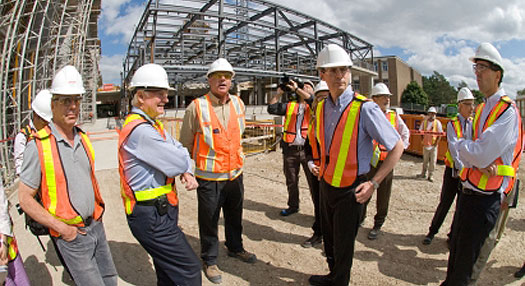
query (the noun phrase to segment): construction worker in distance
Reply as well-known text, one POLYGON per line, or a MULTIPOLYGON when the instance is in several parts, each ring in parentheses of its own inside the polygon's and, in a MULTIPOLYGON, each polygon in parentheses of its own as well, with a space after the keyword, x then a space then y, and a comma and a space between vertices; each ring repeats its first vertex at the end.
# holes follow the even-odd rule
POLYGON ((311 193, 314 182, 313 176, 308 167, 304 149, 307 142, 307 135, 311 114, 311 109, 305 100, 313 101, 313 84, 309 81, 305 81, 303 88, 299 87, 295 81, 290 80, 284 88, 279 87, 275 96, 271 98, 268 104, 267 110, 269 114, 284 116, 284 125, 281 146, 283 157, 283 169, 286 180, 286 184, 288 193, 288 208, 280 211, 280 216, 288 216, 298 212, 299 208, 299 172, 302 165, 311 193), (280 98, 285 92, 283 89, 293 92, 292 99, 288 102, 279 102, 280 98))
POLYGON ((16 135, 14 143, 14 158, 16 175, 19 176, 23 160, 24 151, 28 140, 32 137, 33 133, 47 126, 52 117, 51 104, 51 93, 46 89, 39 92, 31 103, 32 113, 32 119, 27 126, 21 129, 19 133, 16 135))
MULTIPOLYGON (((456 196, 460 191, 459 171, 462 169, 463 165, 459 159, 456 144, 460 138, 470 139, 472 135, 472 113, 474 109, 474 97, 468 88, 464 87, 457 93, 458 116, 449 121, 446 129, 448 150, 445 157, 445 168, 439 203, 435 212, 430 226, 429 231, 423 241, 423 245, 429 245, 432 241, 434 237, 438 232, 456 196)), ((447 242, 450 242, 451 230, 448 235, 447 242)))
MULTIPOLYGON (((437 160, 438 146, 441 137, 437 135, 433 134, 424 134, 422 143, 423 147, 423 160, 422 173, 417 176, 419 178, 425 178, 428 169, 428 181, 433 182, 433 172, 434 172, 437 160)), ((435 107, 430 107, 427 112, 427 115, 420 126, 419 130, 421 131, 442 132, 442 125, 440 121, 436 119, 437 111, 435 107)))
POLYGON ((331 94, 318 104, 316 110, 316 136, 320 149, 320 166, 319 170, 321 225, 325 252, 330 272, 326 275, 312 275, 309 279, 310 285, 348 285, 353 258, 354 247, 363 206, 384 179, 391 171, 403 152, 403 143, 398 134, 388 121, 378 105, 352 90, 350 69, 352 62, 347 52, 338 45, 329 44, 319 53, 316 66, 322 80, 326 81, 331 94), (366 175, 369 171, 373 150, 373 140, 383 145, 389 152, 382 165, 373 178, 368 179, 366 175))
POLYGON ((477 49, 475 55, 469 59, 474 63, 473 67, 480 92, 484 95, 484 102, 477 106, 473 121, 472 140, 461 138, 457 144, 459 160, 463 163, 463 167, 459 174, 462 185, 462 190, 458 200, 456 211, 454 217, 447 272, 447 276, 442 285, 467 285, 470 281, 474 265, 479 256, 483 244, 494 227, 501 209, 506 207, 506 197, 514 187, 523 147, 522 128, 521 118, 515 103, 507 96, 501 85, 504 72, 501 56, 495 47, 488 43, 482 43, 477 49))
POLYGON ((133 94, 131 111, 126 118, 119 136, 118 158, 122 190, 121 194, 129 226, 133 235, 151 256, 153 260, 157 277, 157 285, 202 285, 199 260, 178 225, 178 197, 174 179, 178 176, 188 191, 197 189, 197 183, 192 173, 192 161, 187 150, 167 133, 162 124, 157 118, 165 112, 164 107, 168 101, 168 91, 173 89, 169 86, 167 72, 159 64, 145 64, 136 70, 131 80, 129 89, 133 94))
POLYGON ((245 128, 245 107, 240 97, 228 93, 235 73, 230 63, 225 58, 219 58, 211 64, 206 74, 210 88, 210 92, 196 99, 187 107, 181 128, 180 139, 182 144, 189 150, 196 164, 195 174, 199 185, 197 190, 198 204, 198 217, 201 248, 201 255, 205 276, 213 283, 221 283, 222 279, 217 263, 219 249, 218 234, 218 222, 221 209, 223 210, 226 242, 225 244, 228 250, 228 256, 236 258, 247 263, 255 263, 257 259, 255 255, 245 250, 242 241, 242 218, 244 194, 243 176, 242 171, 244 160, 241 138, 245 128))
MULTIPOLYGON (((410 133, 408 128, 400 116, 394 110, 390 110, 390 98, 392 95, 387 86, 383 83, 377 83, 372 89, 371 98, 380 108, 385 115, 387 119, 401 137, 403 143, 404 149, 408 148, 409 144, 410 133)), ((373 240, 377 239, 381 228, 385 221, 388 211, 392 185, 392 181, 394 173, 392 169, 380 184, 377 190, 376 209, 376 214, 374 217, 374 225, 368 234, 368 239, 373 240)), ((371 162, 371 168, 368 177, 373 178, 375 174, 382 164, 388 153, 383 146, 374 141, 374 153, 371 162)), ((363 214, 361 220, 361 225, 366 216, 367 207, 370 200, 367 200, 363 208, 363 214)))
POLYGON ((52 95, 51 107, 53 116, 49 125, 38 131, 27 145, 20 175, 19 197, 20 205, 26 214, 36 221, 48 228, 57 250, 62 257, 76 285, 117 285, 117 273, 106 238, 102 218, 105 207, 94 172, 94 150, 88 137, 76 124, 80 110, 80 102, 85 91, 81 76, 74 66, 66 65, 55 74, 50 91, 52 95), (42 205, 37 202, 34 197, 38 193, 42 201, 42 205))

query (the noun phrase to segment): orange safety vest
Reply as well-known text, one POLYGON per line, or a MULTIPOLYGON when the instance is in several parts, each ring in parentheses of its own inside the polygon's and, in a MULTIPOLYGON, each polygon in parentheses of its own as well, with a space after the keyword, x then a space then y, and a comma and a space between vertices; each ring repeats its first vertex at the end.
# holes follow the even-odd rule
POLYGON ((19 131, 23 134, 24 134, 28 142, 34 135, 34 132, 32 128, 28 125, 27 125, 19 131))
MULTIPOLYGON (((463 132, 460 121, 458 117, 455 117, 450 121, 454 129, 457 138, 463 138, 463 132)), ((454 161, 451 155, 450 150, 451 149, 447 149, 447 151, 445 155, 445 159, 444 161, 446 166, 450 168, 454 168, 454 161)))
POLYGON ((324 109, 326 98, 318 104, 316 112, 316 136, 320 146, 321 161, 319 177, 324 179, 329 185, 340 188, 351 186, 356 180, 358 173, 358 136, 360 115, 361 107, 363 103, 370 100, 361 95, 354 93, 354 97, 344 110, 337 124, 331 139, 329 154, 326 154, 324 123, 324 109), (329 161, 326 163, 327 155, 329 156, 329 161))
MULTIPOLYGON (((508 108, 515 108, 518 119, 518 136, 513 155, 513 159, 511 165, 504 165, 501 157, 497 158, 495 162, 497 166, 497 176, 490 176, 484 175, 478 168, 463 168, 460 172, 460 177, 463 182, 467 181, 479 191, 483 193, 490 194, 499 190, 503 183, 505 176, 510 178, 508 186, 503 193, 508 194, 512 189, 514 184, 522 153, 523 144, 523 140, 522 136, 523 132, 520 114, 514 102, 508 96, 503 96, 497 104, 493 107, 486 120, 483 127, 483 131, 490 127, 508 108)), ((482 103, 477 107, 473 124, 473 141, 479 138, 480 134, 479 133, 480 117, 485 103, 482 103)))
POLYGON ((15 260, 18 254, 18 247, 16 239, 14 237, 6 236, 6 238, 8 246, 8 261, 12 261, 15 260))
POLYGON ((200 127, 200 131, 195 134, 192 154, 196 165, 195 176, 202 179, 217 181, 232 180, 236 178, 241 174, 244 161, 241 138, 245 128, 245 122, 244 105, 238 96, 229 95, 230 114, 227 129, 223 127, 213 109, 210 97, 211 96, 207 94, 194 100, 198 119, 200 127))
MULTIPOLYGON (((435 135, 430 135, 424 134, 423 137, 423 146, 429 146, 434 145, 437 139, 437 136, 435 135)), ((437 117, 432 123, 432 130, 433 132, 437 132, 437 119, 438 121, 437 117)), ((427 128, 427 123, 428 123, 427 119, 424 119, 423 124, 423 131, 428 131, 427 128)))
MULTIPOLYGON (((374 140, 373 139, 374 148, 373 157, 372 155, 371 166, 376 167, 379 161, 384 161, 386 158, 388 154, 386 147, 385 147, 374 140)), ((390 110, 385 113, 386 118, 389 120, 390 124, 394 127, 396 131, 399 130, 399 124, 397 115, 395 111, 391 110, 390 110)))
POLYGON ((174 206, 178 205, 178 198, 174 178, 166 177, 166 185, 153 188, 142 190, 133 190, 130 186, 124 174, 123 151, 122 147, 127 138, 138 125, 143 124, 149 124, 153 126, 166 141, 165 131, 163 125, 160 121, 156 121, 155 125, 151 124, 148 120, 144 119, 140 114, 132 113, 127 116, 121 131, 119 133, 118 153, 119 165, 119 170, 121 186, 121 194, 126 214, 128 215, 132 214, 135 205, 137 201, 146 201, 154 199, 160 196, 166 195, 169 203, 174 206))
MULTIPOLYGON (((35 138, 41 165, 42 180, 40 190, 40 196, 42 200, 43 207, 54 217, 67 224, 82 227, 85 225, 83 219, 74 208, 70 201, 68 187, 55 136, 51 132, 50 126, 46 126, 40 130, 35 134, 35 138)), ((104 203, 100 194, 99 187, 95 176, 94 167, 94 161, 95 157, 94 150, 88 137, 83 131, 79 130, 80 140, 89 160, 91 172, 91 177, 95 198, 95 204, 94 211, 92 215, 93 219, 99 220, 104 212, 104 203)), ((52 236, 58 237, 59 233, 52 229, 49 229, 52 236)))
MULTIPOLYGON (((296 127, 297 123, 297 114, 299 110, 300 104, 296 101, 292 101, 287 104, 285 121, 284 126, 284 133, 283 141, 287 143, 293 143, 296 137, 297 133, 296 127)), ((311 115, 310 109, 304 102, 304 115, 302 119, 301 126, 300 135, 301 133, 302 138, 306 138, 308 133, 309 124, 311 115)))
POLYGON ((310 120, 310 122, 308 130, 308 140, 312 150, 312 159, 314 163, 316 166, 320 166, 319 146, 316 140, 315 127, 315 118, 312 119, 314 120, 310 120))

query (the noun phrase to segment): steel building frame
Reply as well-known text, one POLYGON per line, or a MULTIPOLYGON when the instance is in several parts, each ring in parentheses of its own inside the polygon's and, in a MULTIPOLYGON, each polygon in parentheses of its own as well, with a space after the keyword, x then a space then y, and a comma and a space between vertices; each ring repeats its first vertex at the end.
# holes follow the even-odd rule
POLYGON ((150 0, 147 4, 131 40, 123 66, 123 87, 125 88, 135 70, 145 63, 156 63, 166 67, 171 85, 178 86, 189 81, 204 81, 204 75, 208 65, 219 57, 226 57, 236 70, 237 81, 258 79, 272 77, 281 77, 283 72, 316 79, 315 63, 317 54, 326 44, 333 43, 339 44, 349 52, 357 71, 374 73, 370 64, 373 57, 373 45, 353 35, 334 26, 291 9, 267 1, 257 0, 150 0))
POLYGON ((12 148, 13 139, 22 126, 28 123, 31 118, 31 101, 41 89, 49 88, 54 73, 66 64, 72 64, 81 72, 86 90, 81 105, 80 122, 94 120, 95 110, 95 95, 100 76, 98 65, 100 54, 100 42, 98 38, 97 23, 100 8, 101 0, 1 0, 0 5, 0 100, 1 107, 0 116, 0 162, 3 166, 3 176, 9 184, 14 176, 12 148))

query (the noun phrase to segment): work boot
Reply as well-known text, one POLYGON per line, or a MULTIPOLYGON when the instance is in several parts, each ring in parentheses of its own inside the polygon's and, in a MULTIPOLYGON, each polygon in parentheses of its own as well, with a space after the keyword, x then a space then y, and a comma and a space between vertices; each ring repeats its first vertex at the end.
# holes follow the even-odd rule
POLYGON ((217 265, 212 265, 208 266, 208 265, 204 263, 203 266, 203 270, 206 277, 209 281, 215 284, 220 284, 222 281, 221 273, 223 273, 218 269, 217 265))
POLYGON ((425 173, 421 173, 421 174, 416 175, 416 178, 425 178, 426 177, 425 173))
POLYGON ((434 181, 432 176, 429 176, 428 179, 428 181, 433 182, 434 181))
POLYGON ((288 216, 294 214, 298 212, 298 209, 294 208, 287 208, 289 209, 284 209, 280 211, 280 215, 283 216, 288 216))
POLYGON ((236 258, 244 262, 252 264, 256 262, 257 260, 256 255, 252 253, 243 250, 239 252, 236 252, 228 251, 228 256, 236 258))
POLYGON ((434 237, 434 235, 428 234, 427 234, 422 243, 424 244, 422 245, 430 245, 434 237))
POLYGON ((322 236, 314 233, 311 237, 302 243, 301 244, 302 247, 307 248, 313 247, 316 245, 321 243, 322 241, 322 236))
POLYGON ((523 278, 521 277, 525 276, 525 262, 524 264, 520 270, 516 272, 515 271, 514 277, 519 278, 523 278))
POLYGON ((380 228, 379 227, 375 227, 373 228, 372 228, 368 234, 368 238, 369 240, 373 240, 377 239, 378 236, 380 232, 380 228))
POLYGON ((333 280, 331 276, 329 275, 311 275, 308 280, 311 286, 329 286, 333 285, 333 280))

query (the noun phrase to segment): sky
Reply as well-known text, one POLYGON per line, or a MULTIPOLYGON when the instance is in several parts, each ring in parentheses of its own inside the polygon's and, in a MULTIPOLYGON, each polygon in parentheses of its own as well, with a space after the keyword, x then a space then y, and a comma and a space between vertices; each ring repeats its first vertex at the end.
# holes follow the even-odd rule
MULTIPOLYGON (((275 2, 336 26, 374 45, 374 56, 383 55, 396 55, 425 76, 431 75, 434 70, 444 75, 453 86, 457 86, 461 81, 465 81, 471 89, 477 89, 471 62, 467 59, 474 55, 477 46, 482 42, 490 42, 499 50, 503 58, 504 72, 503 86, 509 95, 515 95, 516 91, 525 89, 525 0, 507 0, 503 1, 485 0, 442 0, 438 1, 422 0, 288 0, 284 2, 275 2)), ((102 0, 102 11, 99 21, 99 35, 102 45, 102 56, 100 65, 104 83, 120 84, 120 74, 122 70, 122 62, 125 55, 136 24, 141 16, 147 1, 141 0, 102 0)))

